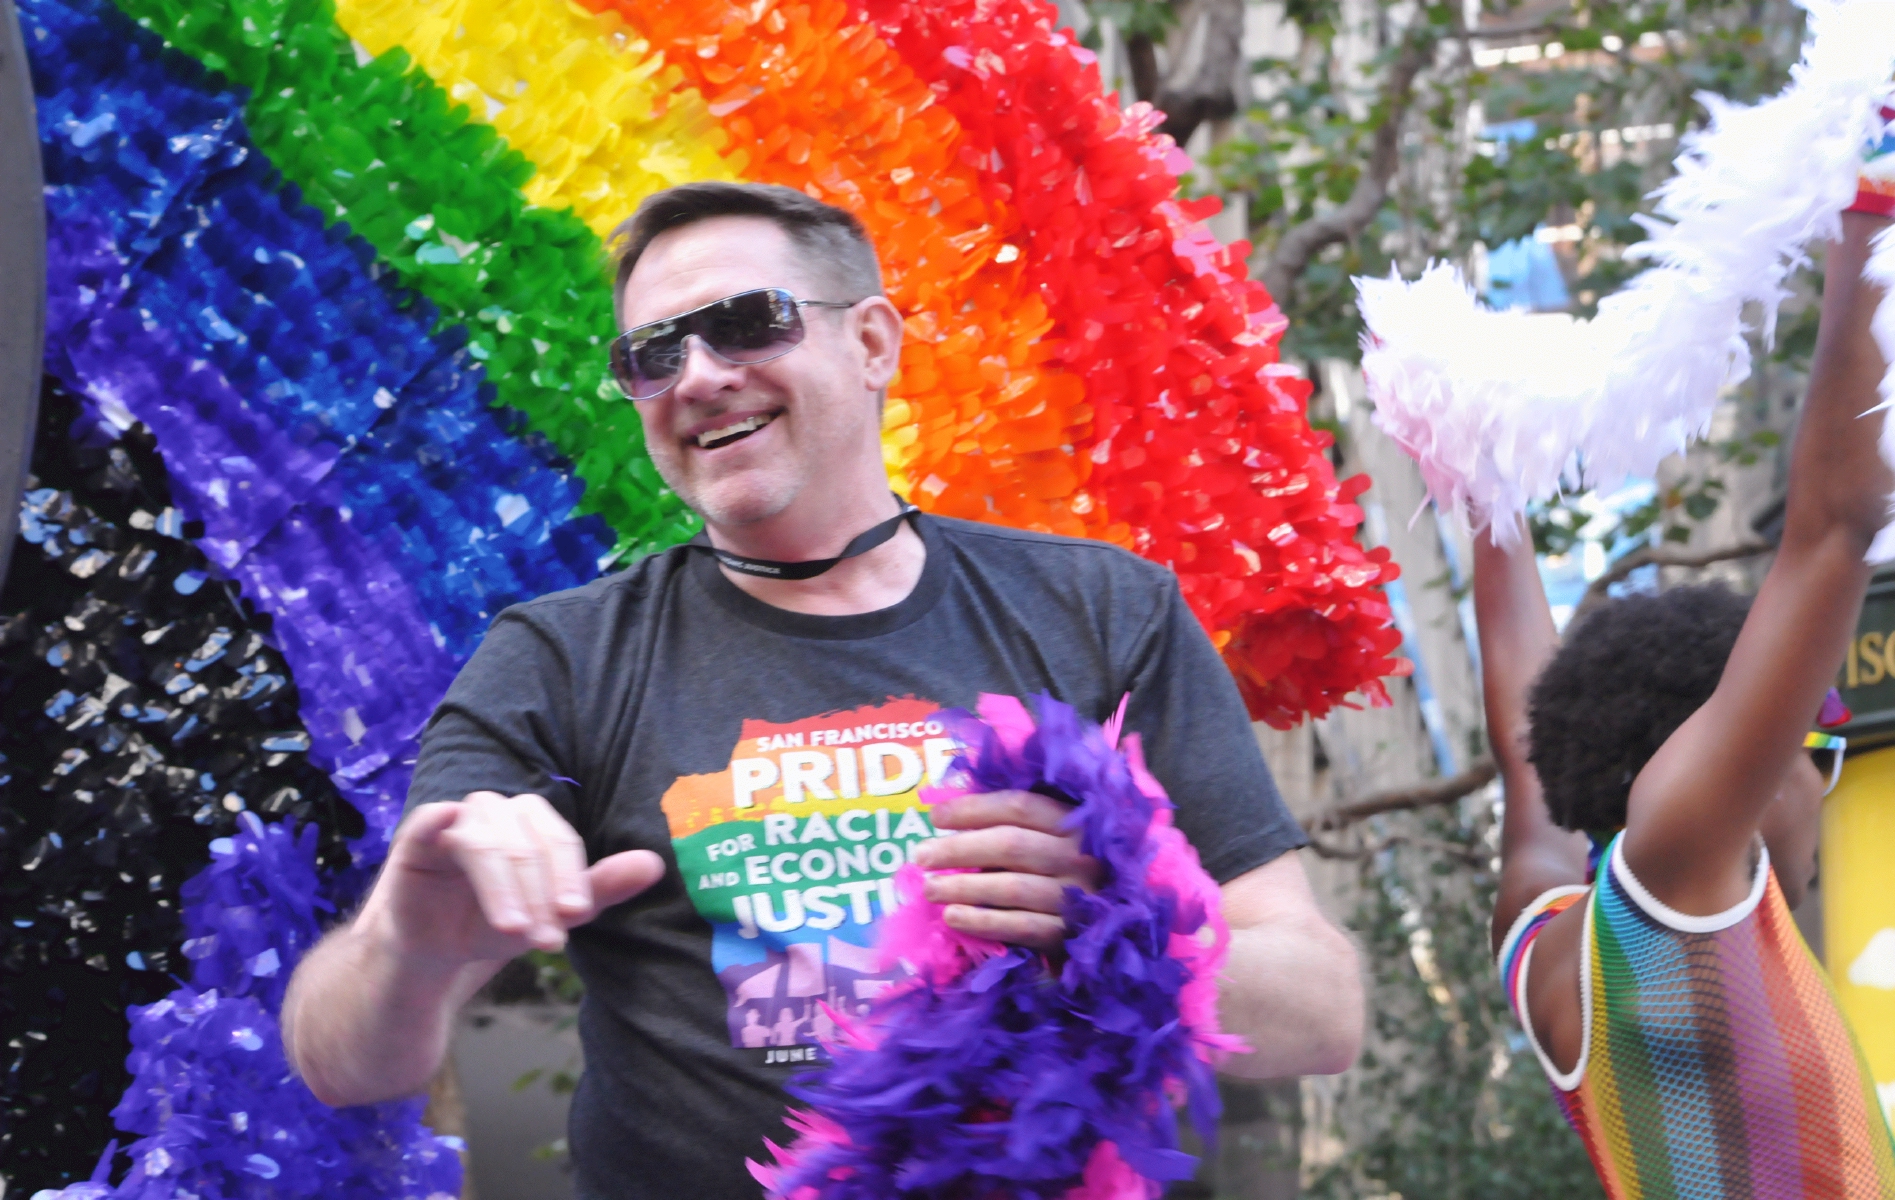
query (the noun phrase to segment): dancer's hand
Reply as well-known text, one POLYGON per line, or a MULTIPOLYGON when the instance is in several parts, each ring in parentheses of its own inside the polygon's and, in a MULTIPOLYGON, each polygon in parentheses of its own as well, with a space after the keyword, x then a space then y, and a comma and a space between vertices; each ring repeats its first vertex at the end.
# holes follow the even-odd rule
MULTIPOLYGON (((1863 165, 1859 174, 1857 199, 1847 211, 1860 212, 1883 217, 1895 216, 1895 134, 1886 128, 1874 144, 1865 150, 1863 165)), ((1879 112, 1885 122, 1895 122, 1895 108, 1885 102, 1879 112)))
POLYGON ((626 851, 587 865, 583 840, 543 797, 531 794, 507 796, 494 792, 475 792, 462 802, 421 805, 403 822, 364 916, 374 913, 406 952, 449 962, 506 960, 530 948, 556 950, 564 946, 567 930, 590 921, 603 909, 632 898, 663 877, 664 861, 650 850, 626 851))
POLYGON ((1072 807, 1036 793, 1009 791, 963 796, 935 804, 931 814, 933 825, 944 834, 917 847, 914 861, 925 870, 970 869, 979 873, 932 874, 927 878, 925 898, 946 905, 942 919, 958 931, 1042 950, 1060 947, 1067 933, 1063 912, 1065 887, 1094 890, 1099 882, 1100 863, 1081 852, 1078 834, 1060 830, 1072 807))

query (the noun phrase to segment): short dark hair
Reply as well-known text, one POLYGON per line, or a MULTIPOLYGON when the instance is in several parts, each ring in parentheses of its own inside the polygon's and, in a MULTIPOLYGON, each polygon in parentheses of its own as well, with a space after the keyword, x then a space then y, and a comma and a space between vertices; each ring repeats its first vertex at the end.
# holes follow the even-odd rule
POLYGON ((710 218, 726 216, 757 216, 774 222, 843 295, 804 298, 858 300, 884 292, 877 254, 860 221, 851 213, 813 198, 803 192, 781 185, 704 181, 679 185, 648 195, 633 215, 615 230, 608 243, 617 257, 614 303, 615 315, 621 314, 624 289, 640 256, 658 235, 710 218))
POLYGON ((1604 833, 1624 826, 1631 783, 1657 750, 1713 694, 1749 610, 1751 600, 1718 583, 1677 588, 1653 595, 1635 595, 1614 600, 1581 621, 1530 689, 1529 757, 1539 777, 1551 820, 1565 829, 1604 833))

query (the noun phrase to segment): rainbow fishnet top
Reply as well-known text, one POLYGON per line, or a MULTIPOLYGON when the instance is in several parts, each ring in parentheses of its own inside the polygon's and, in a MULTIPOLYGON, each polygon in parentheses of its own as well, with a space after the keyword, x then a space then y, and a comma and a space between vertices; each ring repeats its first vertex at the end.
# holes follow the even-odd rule
POLYGON ((1692 917, 1670 909, 1648 893, 1626 866, 1620 838, 1614 838, 1594 886, 1558 888, 1541 896, 1523 912, 1500 949, 1500 965, 1510 1002, 1552 1084, 1564 1116, 1580 1136, 1612 1200, 1801 1200, 1806 1197, 1895 1200, 1895 1150, 1866 1065, 1823 972, 1807 950, 1763 853, 1752 892, 1741 905, 1711 917, 1692 917), (1558 1071, 1534 1037, 1525 990, 1534 941, 1552 917, 1589 896, 1581 965, 1583 1043, 1573 1071, 1558 1071))

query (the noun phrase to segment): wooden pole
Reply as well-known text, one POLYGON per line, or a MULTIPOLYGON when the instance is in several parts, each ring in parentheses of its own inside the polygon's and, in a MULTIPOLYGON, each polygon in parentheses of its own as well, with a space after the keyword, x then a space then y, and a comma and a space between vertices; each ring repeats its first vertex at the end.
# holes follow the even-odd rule
POLYGON ((6 299, 0 306, 0 583, 4 583, 18 526, 20 497, 30 465, 38 407, 45 318, 46 244, 42 173, 34 98, 19 21, 13 0, 0 0, 0 284, 6 299))

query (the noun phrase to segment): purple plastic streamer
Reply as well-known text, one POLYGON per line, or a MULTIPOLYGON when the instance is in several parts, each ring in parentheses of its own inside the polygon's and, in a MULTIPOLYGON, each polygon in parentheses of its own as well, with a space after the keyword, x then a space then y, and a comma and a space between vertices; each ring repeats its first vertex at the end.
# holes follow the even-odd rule
MULTIPOLYGON (((316 1100, 289 1069, 273 1014, 294 964, 318 936, 318 912, 325 909, 311 862, 313 828, 294 836, 285 824, 266 825, 248 813, 239 834, 212 844, 213 864, 184 888, 195 910, 187 913, 186 955, 195 960, 194 985, 132 1012, 132 1068, 138 1080, 113 1113, 122 1129, 142 1136, 129 1147, 133 1168, 110 1195, 123 1200, 175 1200, 180 1190, 217 1197, 432 1197, 459 1194, 458 1140, 435 1137, 419 1124, 420 1100, 336 1111, 316 1100)), ((67 1189, 67 1200, 91 1200, 85 1193, 67 1189)))
POLYGON ((47 340, 58 350, 53 362, 73 387, 95 401, 102 417, 119 428, 140 420, 153 430, 172 477, 175 499, 186 518, 204 523, 206 552, 249 543, 254 550, 226 565, 259 607, 277 619, 277 640, 303 695, 303 717, 313 739, 311 759, 331 771, 370 822, 370 840, 383 844, 398 816, 403 786, 366 789, 361 785, 378 771, 411 756, 419 732, 459 665, 437 644, 397 566, 353 530, 330 494, 299 505, 284 491, 278 471, 259 472, 253 489, 230 489, 246 500, 222 504, 206 485, 229 485, 230 430, 246 429, 260 448, 272 438, 291 464, 309 461, 279 433, 257 421, 220 373, 187 355, 167 329, 148 327, 101 290, 91 306, 69 302, 88 278, 129 278, 130 264, 119 259, 116 272, 96 227, 56 221, 49 239, 49 278, 61 299, 47 340))

